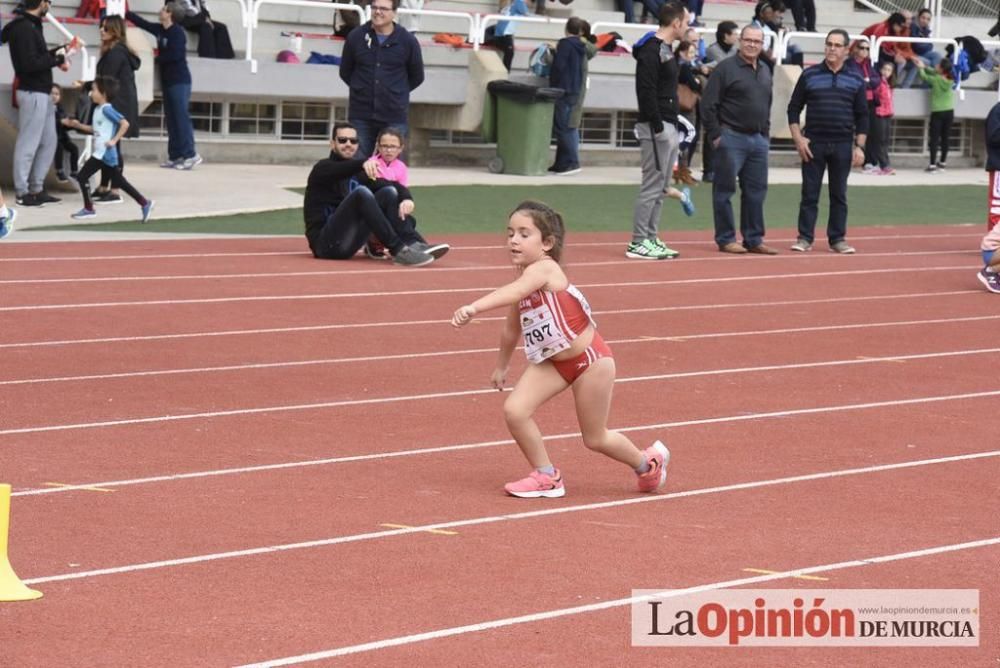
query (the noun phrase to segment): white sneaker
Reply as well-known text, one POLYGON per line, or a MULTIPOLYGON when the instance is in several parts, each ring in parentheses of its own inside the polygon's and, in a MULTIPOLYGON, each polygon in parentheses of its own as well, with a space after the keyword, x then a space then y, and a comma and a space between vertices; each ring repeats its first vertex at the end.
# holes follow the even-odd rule
POLYGON ((193 169, 196 166, 202 164, 203 159, 198 153, 195 156, 178 162, 175 166, 176 169, 185 171, 193 169))

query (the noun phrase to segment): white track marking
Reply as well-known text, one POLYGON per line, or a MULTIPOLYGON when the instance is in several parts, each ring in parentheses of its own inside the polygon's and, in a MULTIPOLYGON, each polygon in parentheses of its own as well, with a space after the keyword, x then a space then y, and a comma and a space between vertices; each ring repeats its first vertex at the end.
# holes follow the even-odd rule
MULTIPOLYGON (((40 433, 130 425, 175 422, 189 420, 288 412, 386 404, 496 394, 496 389, 486 389, 431 393, 364 399, 246 408, 182 414, 174 414, 83 423, 16 428, 0 430, 0 436, 34 433, 40 433)), ((722 418, 723 421, 792 415, 881 406, 891 406, 938 401, 995 396, 1000 395, 1000 390, 971 393, 850 405, 840 408, 833 407, 746 414, 745 418, 738 417, 722 418)), ((715 422, 716 418, 682 423, 664 423, 637 428, 623 428, 618 431, 623 431, 690 424, 704 424, 715 422)), ((616 379, 616 383, 647 381, 658 377, 652 376, 616 379)))
POLYGON ((84 579, 101 576, 127 573, 295 550, 323 547, 381 539, 436 530, 444 530, 514 521, 642 504, 664 502, 677 499, 757 489, 782 485, 900 470, 918 467, 998 457, 1000 450, 994 451, 831 471, 732 484, 658 495, 647 495, 609 501, 558 507, 514 513, 455 520, 431 524, 392 529, 293 543, 288 543, 121 566, 25 579, 25 584, 31 585, 60 581, 84 579))
MULTIPOLYGON (((496 347, 445 351, 318 359, 205 367, 196 367, 68 376, 5 380, 0 381, 0 386, 8 386, 165 376, 328 365, 408 360, 490 353, 495 353, 496 347)), ((1000 348, 987 348, 937 352, 906 355, 853 357, 848 359, 750 367, 743 367, 664 374, 618 379, 618 382, 633 382, 642 380, 679 378, 783 370, 789 370, 835 366, 939 358, 998 353, 1000 348)), ((607 339, 608 344, 645 343, 653 339, 643 337, 639 339, 607 339)), ((730 333, 695 334, 690 338, 700 338, 729 336, 730 333)), ((684 341, 689 337, 671 337, 684 341)))
MULTIPOLYGON (((0 280, 0 285, 36 285, 74 283, 134 282, 157 281, 187 281, 266 278, 299 278, 303 277, 384 274, 385 268, 377 269, 340 271, 317 270, 313 271, 236 273, 218 274, 200 274, 116 276, 15 279, 0 280)), ((941 256, 948 255, 973 256, 977 255, 976 250, 962 250, 914 251, 907 252, 866 253, 855 258, 891 257, 918 256, 941 256)), ((598 261, 574 262, 568 265, 571 269, 606 266, 624 266, 651 267, 651 263, 638 264, 630 259, 598 261)), ((511 266, 507 264, 457 267, 451 266, 435 267, 435 274, 446 272, 471 272, 509 270, 511 266)), ((731 257, 713 257, 681 258, 677 262, 733 261, 731 257)), ((785 255, 778 258, 799 260, 801 256, 785 255)))
MULTIPOLYGON (((514 444, 513 438, 419 449, 357 455, 311 460, 158 476, 120 481, 86 482, 65 488, 45 488, 15 492, 11 496, 23 496, 49 494, 71 491, 85 487, 110 487, 256 472, 302 467, 388 459, 393 458, 480 449, 514 444)), ((792 417, 796 416, 891 407, 1000 396, 1000 390, 978 393, 925 397, 912 399, 829 406, 759 413, 743 413, 736 415, 632 426, 614 427, 615 432, 633 432, 748 421, 762 419, 792 417)), ((582 437, 580 431, 567 433, 543 435, 543 441, 555 441, 582 437)))
MULTIPOLYGON (((52 310, 115 307, 155 306, 190 304, 208 304, 277 301, 286 302, 304 300, 339 299, 408 296, 426 296, 440 294, 452 294, 493 291, 495 285, 466 288, 447 288, 368 292, 325 293, 304 295, 300 294, 161 300, 52 304, 38 304, 0 307, 0 312, 52 310)), ((576 284, 580 288, 605 288, 642 287, 714 283, 751 278, 755 280, 773 280, 866 275, 890 273, 898 273, 901 268, 880 268, 876 269, 808 272, 755 275, 751 277, 741 276, 734 278, 707 277, 702 278, 602 283, 576 284)), ((933 271, 973 271, 968 264, 958 265, 919 267, 921 273, 933 271)))
MULTIPOLYGON (((174 339, 246 335, 335 330, 360 328, 401 327, 449 324, 451 320, 438 319, 432 320, 386 321, 253 329, 112 337, 4 343, 0 341, 0 349, 43 346, 54 346, 119 342, 131 342, 174 339)), ((595 316, 610 314, 627 314, 703 310, 710 310, 798 305, 809 305, 833 303, 922 298, 963 295, 982 295, 982 289, 953 291, 828 298, 824 299, 689 305, 627 309, 601 310, 594 311, 595 316)), ((504 317, 477 317, 478 322, 502 321, 504 317)))
MULTIPOLYGON (((68 262, 176 258, 254 257, 269 256, 300 256, 304 258, 312 257, 306 248, 302 250, 288 251, 273 251, 178 253, 165 253, 110 255, 22 257, 0 257, 0 262, 68 262)), ((862 236, 852 233, 851 241, 929 239, 939 239, 954 240, 960 238, 980 239, 983 235, 964 231, 973 224, 961 224, 950 227, 960 228, 959 232, 946 234, 878 235, 862 236)), ((482 246, 462 245, 452 247, 451 251, 494 250, 502 248, 502 243, 482 246)), ((573 242, 574 246, 608 247, 625 246, 621 241, 610 241, 588 242, 573 242)), ((706 240, 680 240, 671 242, 678 245, 690 245, 711 246, 706 240)), ((299 236, 281 235, 271 236, 261 235, 254 241, 289 238, 301 239, 299 236)), ((794 241, 793 237, 777 237, 773 242, 794 241)), ((173 241, 166 235, 162 241, 173 241)), ((160 241, 155 238, 145 241, 160 241)))
POLYGON ((489 630, 623 607, 642 601, 677 597, 685 595, 734 587, 740 587, 807 575, 862 567, 992 546, 1000 544, 1000 537, 939 546, 892 554, 806 567, 770 574, 709 583, 656 593, 552 610, 440 629, 300 655, 273 659, 262 662, 242 665, 237 668, 272 668, 334 658, 489 630))

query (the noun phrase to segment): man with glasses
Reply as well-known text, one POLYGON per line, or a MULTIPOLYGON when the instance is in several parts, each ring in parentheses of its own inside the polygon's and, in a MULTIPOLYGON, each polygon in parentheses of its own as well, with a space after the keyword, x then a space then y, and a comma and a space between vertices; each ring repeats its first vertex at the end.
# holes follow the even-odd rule
POLYGON ((11 61, 19 82, 16 94, 18 110, 18 133, 13 154, 13 178, 17 204, 25 207, 39 206, 60 200, 50 196, 43 190, 44 180, 53 161, 57 143, 57 134, 54 119, 54 107, 50 95, 53 84, 52 67, 65 67, 65 46, 49 50, 43 34, 42 20, 49 11, 50 0, 24 0, 24 12, 3 28, 0 41, 9 44, 11 61))
POLYGON ((348 119, 357 130, 361 153, 366 156, 372 156, 375 139, 380 131, 387 126, 395 126, 408 135, 408 113, 410 92, 420 86, 424 79, 424 70, 420 45, 414 35, 394 22, 400 0, 373 0, 371 7, 371 20, 351 31, 346 40, 339 72, 341 79, 349 86, 348 119))
POLYGON ((773 255, 779 252, 763 243, 765 231, 764 206, 768 183, 768 162, 772 77, 770 69, 759 60, 764 38, 761 28, 749 26, 742 29, 737 56, 721 61, 709 78, 701 103, 702 118, 707 136, 714 146, 713 212, 715 227, 715 241, 720 251, 737 254, 749 253, 773 255), (731 198, 736 192, 737 177, 741 188, 740 232, 743 238, 743 245, 736 242, 735 227, 731 198))
POLYGON ((372 234, 389 250, 396 264, 415 267, 427 265, 445 254, 449 248, 447 244, 429 245, 416 231, 416 223, 412 216, 414 204, 408 189, 399 184, 379 178, 377 161, 363 156, 358 159, 359 139, 357 130, 350 123, 336 123, 332 132, 330 157, 315 164, 308 178, 303 207, 307 240, 314 256, 323 259, 350 259, 359 251, 372 234))
POLYGON ((824 62, 805 69, 795 86, 787 110, 790 131, 801 160, 802 185, 798 222, 798 239, 791 247, 792 251, 805 252, 812 248, 818 211, 818 202, 824 174, 829 168, 829 189, 830 205, 827 234, 830 250, 837 253, 850 254, 856 250, 845 241, 848 215, 847 182, 851 167, 863 165, 865 144, 869 128, 864 80, 858 68, 846 65, 849 37, 846 31, 837 28, 826 36, 824 62), (800 117, 804 107, 808 108, 805 129, 800 129, 800 117))

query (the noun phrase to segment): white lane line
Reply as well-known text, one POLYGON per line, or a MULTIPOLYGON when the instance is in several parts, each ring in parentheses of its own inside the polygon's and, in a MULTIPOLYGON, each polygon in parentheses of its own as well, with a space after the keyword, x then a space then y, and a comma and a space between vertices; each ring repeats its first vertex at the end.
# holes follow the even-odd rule
MULTIPOLYGON (((385 268, 365 270, 337 271, 254 272, 250 273, 159 275, 80 277, 8 279, 0 280, 0 285, 36 285, 74 283, 123 282, 159 281, 244 279, 263 278, 295 278, 317 276, 385 274, 385 268)), ((942 256, 946 255, 975 256, 976 250, 964 250, 908 251, 877 253, 865 253, 859 258, 922 256, 942 256)), ((456 267, 450 266, 435 267, 435 275, 444 272, 464 272, 510 270, 509 264, 456 267)), ((640 264, 626 259, 618 260, 575 262, 569 263, 570 268, 610 266, 627 266, 650 267, 650 263, 640 264)), ((677 262, 734 261, 731 257, 713 257, 700 258, 682 258, 677 262)), ((785 255, 777 259, 794 259, 798 261, 801 256, 785 255)))
MULTIPOLYGON (((332 358, 204 367, 195 367, 53 377, 1 380, 0 386, 32 385, 65 382, 73 382, 212 373, 344 364, 410 360, 490 353, 495 353, 496 347, 458 350, 332 358)), ((995 353, 1000 352, 1000 348, 970 349, 906 355, 878 356, 856 356, 852 358, 826 361, 732 368, 663 374, 619 379, 619 382, 635 382, 639 380, 655 380, 782 370, 790 370, 836 366, 964 356, 995 353)), ((662 337, 644 337, 637 339, 607 339, 608 344, 622 344, 645 343, 662 337)), ((732 333, 696 334, 689 338, 724 337, 732 333)), ((686 341, 689 337, 671 337, 677 341, 686 341)))
MULTIPOLYGON (((176 414, 81 423, 16 428, 0 430, 0 436, 34 433, 40 433, 143 424, 150 424, 202 419, 300 411, 386 404, 496 394, 496 389, 485 389, 405 395, 375 398, 247 408, 180 414, 176 414)), ((957 399, 985 397, 999 395, 1000 391, 981 392, 925 398, 852 405, 860 407, 900 405, 957 399)), ((831 408, 782 411, 771 413, 748 414, 748 417, 790 415, 807 413, 815 411, 826 412, 831 408)), ((654 380, 655 376, 616 379, 615 383, 622 383, 654 380)))
POLYGON ((449 521, 403 528, 385 530, 293 543, 288 543, 164 560, 25 579, 24 583, 29 585, 60 581, 84 579, 101 576, 127 573, 295 550, 315 548, 381 539, 436 530, 449 530, 459 528, 627 506, 645 503, 654 503, 685 498, 757 489, 774 486, 900 470, 919 467, 998 457, 1000 450, 937 458, 830 471, 771 479, 724 485, 659 495, 647 495, 616 500, 449 521))
MULTIPOLYGON (((45 488, 15 492, 11 496, 30 496, 72 491, 87 486, 113 487, 228 475, 363 461, 382 460, 393 458, 480 449, 515 444, 512 439, 496 440, 389 452, 375 453, 243 467, 156 476, 127 480, 80 483, 74 486, 59 489, 45 488)), ((819 407, 771 412, 751 413, 641 425, 614 427, 617 432, 634 432, 688 427, 766 419, 891 407, 1000 396, 1000 390, 980 393, 927 397, 910 399, 819 407)), ((580 438, 581 432, 543 435, 544 442, 580 438)))
MULTIPOLYGON (((312 257, 307 249, 291 251, 272 251, 177 253, 164 253, 113 255, 63 256, 25 257, 0 257, 0 262, 66 262, 150 259, 202 258, 233 257, 291 256, 312 257)), ((930 239, 954 240, 961 238, 980 239, 982 234, 964 231, 975 226, 969 223, 949 226, 960 230, 956 232, 945 234, 926 234, 876 235, 860 236, 852 232, 851 241, 886 240, 930 239)), ((502 249, 502 243, 482 246, 462 245, 453 245, 451 251, 490 250, 502 249)), ((604 247, 625 246, 619 241, 588 242, 573 242, 574 247, 579 246, 604 247)), ((710 241, 702 240, 676 240, 671 243, 682 245, 696 245, 710 247, 710 241)), ((770 239, 775 242, 794 241, 794 237, 770 239)), ((262 235, 259 240, 278 239, 283 237, 268 237, 262 235)))
MULTIPOLYGON (((429 320, 387 321, 300 326, 296 327, 267 328, 200 332, 56 340, 0 343, 0 349, 29 347, 111 343, 116 342, 131 342, 176 339, 318 331, 362 328, 399 327, 449 324, 450 320, 436 319, 429 320)), ((874 301, 898 299, 916 299, 963 295, 982 295, 982 289, 963 290, 829 298, 808 300, 795 300, 689 305, 594 311, 595 316, 646 313, 743 308, 753 308, 798 305, 813 305, 833 303, 874 301)), ((501 321, 505 317, 477 317, 478 322, 501 321)))
POLYGON ((690 594, 775 581, 784 579, 919 558, 992 546, 1000 544, 1000 537, 938 546, 904 552, 799 568, 776 573, 709 583, 656 593, 552 610, 440 629, 294 656, 273 659, 262 662, 242 665, 236 668, 271 668, 304 663, 373 651, 523 624, 527 624, 576 615, 628 606, 641 601, 671 598, 690 594))
MULTIPOLYGON (((492 291, 495 286, 484 287, 423 289, 371 292, 322 293, 306 295, 300 294, 161 300, 52 304, 38 304, 0 307, 0 312, 30 311, 91 308, 233 303, 273 301, 287 301, 433 295, 438 294, 453 294, 492 291)), ((880 268, 878 269, 805 272, 730 277, 707 277, 703 278, 603 283, 577 284, 578 288, 613 288, 716 283, 737 280, 773 280, 882 274, 900 272, 901 268, 880 268)), ((919 267, 921 273, 933 271, 974 271, 974 266, 967 264, 919 267)))

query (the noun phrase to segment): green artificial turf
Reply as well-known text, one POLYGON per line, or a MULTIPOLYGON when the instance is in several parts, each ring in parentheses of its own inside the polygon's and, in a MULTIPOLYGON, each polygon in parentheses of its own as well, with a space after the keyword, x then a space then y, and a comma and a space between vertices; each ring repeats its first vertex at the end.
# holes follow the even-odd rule
MULTIPOLYGON (((516 204, 525 199, 540 199, 563 213, 569 229, 577 231, 627 231, 631 229, 632 209, 638 185, 587 185, 487 186, 465 185, 414 188, 419 227, 425 234, 502 233, 507 215, 516 204)), ((850 186, 848 190, 851 226, 922 224, 977 223, 984 218, 985 194, 981 186, 850 186)), ((157 218, 145 225, 135 222, 86 225, 87 230, 166 232, 176 233, 301 234, 303 230, 301 208, 265 212, 181 219, 157 218)), ((698 212, 691 218, 684 216, 677 201, 667 199, 664 204, 663 229, 712 229, 711 185, 704 184, 691 188, 698 212)), ((765 215, 769 229, 794 227, 796 223, 800 188, 795 185, 777 185, 769 187, 765 215)), ((819 227, 825 226, 827 210, 825 188, 820 202, 819 227)), ((80 225, 67 225, 40 229, 81 229, 80 225)), ((739 195, 732 198, 738 221, 739 195)), ((166 214, 170 206, 166 203, 161 210, 166 214)))

